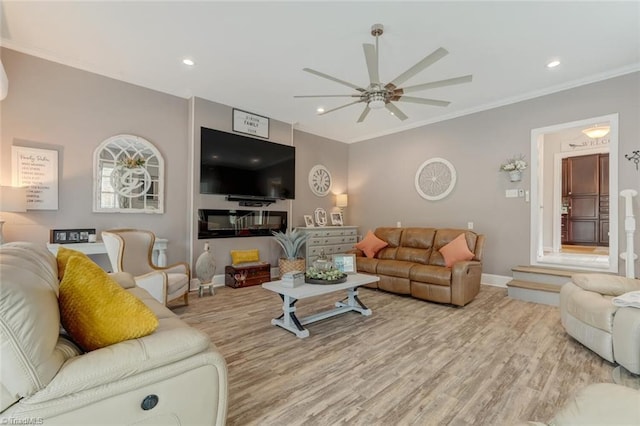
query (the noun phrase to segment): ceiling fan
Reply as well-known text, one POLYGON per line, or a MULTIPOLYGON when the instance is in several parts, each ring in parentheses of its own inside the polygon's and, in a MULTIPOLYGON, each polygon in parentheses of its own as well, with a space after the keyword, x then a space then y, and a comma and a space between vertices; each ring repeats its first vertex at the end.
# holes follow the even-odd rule
POLYGON ((384 28, 382 24, 374 24, 371 28, 371 34, 376 38, 376 44, 363 44, 364 53, 370 80, 369 85, 365 88, 309 68, 303 68, 304 71, 341 84, 354 89, 360 93, 348 95, 305 95, 293 96, 297 98, 332 97, 347 97, 358 98, 356 101, 325 111, 318 115, 322 115, 359 103, 367 103, 357 122, 362 122, 371 110, 384 108, 401 120, 409 118, 393 102, 405 102, 444 107, 448 106, 451 102, 439 100, 414 97, 404 95, 407 93, 470 82, 472 81, 472 75, 458 77, 401 88, 399 86, 417 74, 447 55, 448 51, 441 47, 430 54, 387 84, 380 82, 378 62, 379 53, 378 44, 378 37, 383 34, 384 28))

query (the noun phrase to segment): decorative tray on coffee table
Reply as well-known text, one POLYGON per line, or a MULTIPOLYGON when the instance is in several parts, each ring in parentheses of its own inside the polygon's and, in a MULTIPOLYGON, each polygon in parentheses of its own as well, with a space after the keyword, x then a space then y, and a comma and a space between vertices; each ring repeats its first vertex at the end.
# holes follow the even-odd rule
POLYGON ((316 284, 325 284, 323 285, 332 284, 336 284, 343 283, 347 281, 347 277, 346 273, 343 277, 336 279, 331 280, 319 279, 310 278, 305 275, 305 283, 316 284))
POLYGON ((346 282, 347 278, 346 274, 336 269, 325 269, 323 270, 316 267, 310 267, 305 274, 305 283, 316 284, 336 284, 346 282))

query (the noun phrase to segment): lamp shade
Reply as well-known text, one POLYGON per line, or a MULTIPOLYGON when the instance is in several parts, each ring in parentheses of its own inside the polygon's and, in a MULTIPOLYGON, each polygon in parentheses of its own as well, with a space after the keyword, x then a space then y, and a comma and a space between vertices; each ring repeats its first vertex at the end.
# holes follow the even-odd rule
POLYGON ((603 125, 599 126, 594 126, 583 130, 582 133, 583 133, 590 138, 597 139, 605 136, 609 133, 610 129, 611 128, 607 125, 603 125))
POLYGON ((0 186, 0 211, 5 212, 26 212, 27 208, 26 187, 0 186))
POLYGON ((336 207, 343 208, 348 206, 348 194, 338 194, 336 197, 336 207))

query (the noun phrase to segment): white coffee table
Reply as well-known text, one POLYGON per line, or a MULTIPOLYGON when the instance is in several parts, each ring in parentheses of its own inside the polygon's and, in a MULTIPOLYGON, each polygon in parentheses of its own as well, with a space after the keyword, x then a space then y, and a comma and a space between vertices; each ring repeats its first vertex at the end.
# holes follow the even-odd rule
POLYGON ((302 326, 344 313, 354 311, 366 316, 372 315, 372 311, 363 304, 358 297, 357 287, 379 281, 379 277, 365 274, 353 274, 348 276, 346 282, 338 284, 305 284, 292 288, 282 286, 282 281, 275 281, 263 283, 261 287, 279 294, 283 301, 283 314, 279 317, 271 320, 272 324, 283 328, 293 333, 300 338, 309 337, 309 331, 302 326), (304 318, 297 318, 295 304, 298 300, 327 294, 347 289, 347 299, 335 303, 336 308, 318 313, 304 318))

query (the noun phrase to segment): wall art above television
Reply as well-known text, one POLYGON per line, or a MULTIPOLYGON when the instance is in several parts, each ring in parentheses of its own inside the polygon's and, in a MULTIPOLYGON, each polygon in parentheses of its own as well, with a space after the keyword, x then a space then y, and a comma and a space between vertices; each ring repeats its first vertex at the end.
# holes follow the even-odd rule
POLYGON ((281 199, 295 199, 295 147, 212 129, 201 127, 201 135, 200 194, 213 194, 252 198, 281 199))

